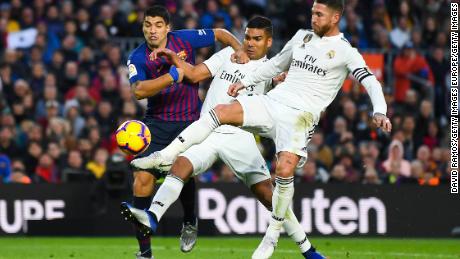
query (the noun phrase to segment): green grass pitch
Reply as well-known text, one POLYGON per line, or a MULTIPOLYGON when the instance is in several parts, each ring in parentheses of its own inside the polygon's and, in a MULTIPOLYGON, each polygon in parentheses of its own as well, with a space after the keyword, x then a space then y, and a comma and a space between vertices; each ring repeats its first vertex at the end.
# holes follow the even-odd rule
MULTIPOLYGON (((367 259, 403 259, 407 258, 426 259, 440 258, 445 259, 460 259, 460 239, 401 239, 379 238, 314 238, 309 238, 322 253, 332 259, 338 258, 367 259)), ((134 258, 134 253, 137 249, 137 245, 134 239, 126 237, 120 238, 68 238, 15 237, 11 238, 0 238, 0 258, 105 258, 134 258)), ((221 237, 212 238, 206 237, 199 237, 197 245, 191 253, 187 254, 180 253, 178 238, 160 238, 153 238, 153 251, 156 259, 178 259, 182 258, 195 259, 212 259, 249 258, 262 237, 240 238, 235 237, 231 238, 221 237)), ((301 258, 297 248, 289 238, 281 238, 275 251, 273 259, 301 258)))

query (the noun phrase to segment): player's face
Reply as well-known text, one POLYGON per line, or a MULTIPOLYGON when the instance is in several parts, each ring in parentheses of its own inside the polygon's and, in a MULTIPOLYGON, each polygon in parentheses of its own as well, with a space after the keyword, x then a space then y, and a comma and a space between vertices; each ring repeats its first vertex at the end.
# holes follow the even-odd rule
POLYGON ((146 42, 150 48, 166 47, 166 38, 168 31, 169 33, 170 28, 169 24, 166 24, 163 18, 156 16, 154 17, 148 16, 144 18, 143 25, 143 32, 146 42))
POLYGON ((245 38, 243 42, 243 46, 251 60, 256 60, 264 57, 267 53, 272 44, 272 37, 268 35, 264 29, 252 28, 246 28, 245 34, 245 38))
POLYGON ((320 4, 315 2, 312 8, 312 14, 311 25, 313 30, 318 36, 322 37, 333 28, 333 26, 337 25, 340 18, 340 13, 330 8, 324 4, 320 4))

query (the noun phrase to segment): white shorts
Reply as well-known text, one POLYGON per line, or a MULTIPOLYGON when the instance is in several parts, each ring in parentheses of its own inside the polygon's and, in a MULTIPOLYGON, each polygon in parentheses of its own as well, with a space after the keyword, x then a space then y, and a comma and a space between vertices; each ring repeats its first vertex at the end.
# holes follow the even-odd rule
POLYGON ((255 141, 254 137, 251 133, 238 129, 237 133, 224 133, 212 132, 202 143, 193 146, 179 156, 185 156, 192 164, 194 170, 193 174, 198 175, 210 168, 215 161, 219 158, 234 172, 237 177, 249 187, 252 185, 265 180, 270 179, 270 174, 265 161, 260 152, 255 141))
POLYGON ((243 126, 242 128, 260 135, 268 137, 274 140, 277 153, 285 151, 307 158, 307 145, 313 134, 318 119, 312 113, 292 108, 280 103, 266 95, 254 95, 252 96, 238 96, 237 101, 241 104, 244 113, 243 126))

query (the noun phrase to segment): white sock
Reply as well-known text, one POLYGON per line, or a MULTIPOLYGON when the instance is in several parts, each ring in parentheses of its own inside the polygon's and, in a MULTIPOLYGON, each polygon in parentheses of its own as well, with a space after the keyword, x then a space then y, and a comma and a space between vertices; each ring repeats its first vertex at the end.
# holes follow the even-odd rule
POLYGON ((306 252, 307 250, 311 248, 311 244, 307 237, 307 236, 302 227, 298 221, 291 207, 289 207, 286 212, 284 224, 283 225, 289 237, 290 236, 299 247, 302 253, 306 252))
POLYGON ((156 215, 158 222, 161 218, 170 206, 178 199, 184 185, 184 183, 181 179, 177 177, 172 175, 167 175, 163 183, 158 190, 153 199, 149 210, 156 215))
POLYGON ((199 144, 208 137, 213 130, 220 126, 219 120, 214 110, 212 108, 209 112, 204 115, 198 120, 194 122, 179 134, 179 136, 172 141, 167 147, 160 151, 161 154, 164 159, 172 161, 181 153, 185 151, 190 147, 195 144, 199 144))
POLYGON ((272 216, 270 220, 270 224, 267 230, 267 235, 271 235, 277 238, 278 237, 286 215, 286 212, 290 204, 291 204, 294 193, 294 183, 293 185, 294 178, 293 176, 286 178, 278 177, 278 175, 275 179, 276 185, 272 198, 272 216))

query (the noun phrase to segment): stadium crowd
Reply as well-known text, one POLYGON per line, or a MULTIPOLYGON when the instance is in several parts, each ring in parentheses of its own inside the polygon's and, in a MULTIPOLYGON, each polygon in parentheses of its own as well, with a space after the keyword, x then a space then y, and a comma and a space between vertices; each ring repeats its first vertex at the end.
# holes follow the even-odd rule
MULTIPOLYGON (((123 120, 142 117, 144 105, 133 98, 127 78, 126 57, 129 49, 124 49, 118 42, 142 36, 142 12, 151 4, 164 4, 172 14, 173 29, 225 27, 240 39, 244 37, 245 21, 256 13, 273 18, 276 43, 270 54, 275 54, 298 29, 309 27, 313 0, 276 1, 270 0, 190 0, 174 1, 84 0, 80 1, 26 0, 13 0, 0 3, 0 183, 54 183, 101 180, 112 168, 109 163, 120 156, 113 135, 115 129, 123 120)), ((400 184, 439 185, 449 180, 449 111, 450 65, 446 58, 449 54, 449 9, 447 0, 348 0, 340 28, 347 39, 362 52, 370 51, 384 54, 386 67, 382 83, 388 105, 388 114, 394 126, 391 135, 384 134, 372 125, 372 106, 368 97, 355 80, 348 91, 342 91, 325 113, 308 147, 309 159, 296 173, 298 182, 385 184, 400 184)), ((231 170, 222 163, 216 163, 212 168, 197 178, 205 182, 237 182, 231 170)), ((274 147, 270 140, 257 137, 260 149, 272 169, 275 160, 274 147)), ((215 50, 205 49, 198 54, 197 63, 209 57, 215 50)), ((200 85, 203 98, 209 81, 200 85)))

